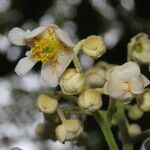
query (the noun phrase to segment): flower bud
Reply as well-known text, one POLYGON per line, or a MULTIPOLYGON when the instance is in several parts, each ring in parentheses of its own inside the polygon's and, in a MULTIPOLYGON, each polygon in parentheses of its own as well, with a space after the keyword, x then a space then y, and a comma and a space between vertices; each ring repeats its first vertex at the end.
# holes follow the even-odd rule
POLYGON ((78 101, 78 105, 82 108, 86 109, 92 112, 93 112, 99 109, 100 107, 101 109, 102 104, 102 100, 101 95, 98 91, 90 89, 85 91, 79 96, 78 101))
POLYGON ((140 119, 143 115, 144 113, 139 109, 137 105, 133 105, 135 106, 131 106, 128 111, 128 115, 130 119, 135 120, 136 120, 140 119))
POLYGON ((87 71, 85 74, 85 77, 86 81, 88 84, 89 85, 92 87, 101 87, 105 84, 106 80, 106 70, 100 66, 98 65, 94 65, 96 66, 92 67, 88 70, 87 71))
POLYGON ((149 112, 150 110, 150 90, 146 90, 142 95, 140 99, 138 100, 139 104, 138 105, 141 110, 145 112, 149 112))
POLYGON ((143 63, 148 64, 150 63, 150 39, 149 39, 147 34, 141 33, 138 34, 132 38, 129 44, 128 45, 128 49, 130 57, 135 61, 139 63, 143 63))
POLYGON ((58 104, 57 100, 47 95, 44 94, 40 95, 37 99, 37 100, 36 104, 40 111, 44 113, 49 114, 54 113, 56 111, 58 104))
POLYGON ((118 124, 118 120, 116 115, 115 113, 112 117, 111 123, 114 127, 115 126, 118 124))
POLYGON ((62 91, 64 94, 73 95, 81 93, 83 91, 85 87, 85 82, 84 75, 81 73, 77 73, 75 69, 71 68, 73 69, 70 69, 66 70, 64 74, 62 76, 60 80, 60 84, 59 82, 62 91))
POLYGON ((97 36, 93 35, 88 37, 87 37, 84 42, 82 48, 83 53, 88 56, 95 58, 97 58, 104 54, 106 51, 106 49, 104 41, 102 37, 101 36, 97 36))
POLYGON ((10 150, 23 150, 17 147, 14 147, 10 150))
POLYGON ((75 138, 76 138, 82 134, 83 130, 83 129, 79 120, 73 120, 69 119, 69 120, 64 121, 61 125, 57 126, 56 131, 55 129, 57 139, 62 143, 66 141, 71 140, 75 138))
POLYGON ((128 132, 131 137, 134 137, 141 133, 141 129, 139 125, 137 124, 130 124, 128 127, 128 132))

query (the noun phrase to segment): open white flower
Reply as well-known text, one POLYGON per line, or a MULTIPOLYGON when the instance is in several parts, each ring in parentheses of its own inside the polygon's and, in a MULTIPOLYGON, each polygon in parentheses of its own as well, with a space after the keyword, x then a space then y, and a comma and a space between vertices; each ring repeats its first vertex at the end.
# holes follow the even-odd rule
POLYGON ((32 49, 26 53, 26 57, 21 59, 18 63, 15 69, 15 71, 18 75, 22 76, 29 72, 35 64, 40 61, 44 64, 42 64, 41 73, 42 79, 51 87, 56 87, 58 84, 58 80, 59 78, 70 63, 72 61, 73 57, 73 52, 72 47, 74 46, 73 42, 69 38, 68 34, 61 30, 58 26, 54 25, 46 25, 48 26, 43 26, 39 27, 32 31, 24 31, 21 29, 16 27, 11 30, 8 35, 9 39, 13 44, 21 46, 26 45, 30 47, 32 49))
POLYGON ((140 70, 139 65, 133 62, 128 62, 124 64, 123 65, 114 67, 111 69, 107 71, 106 76, 107 81, 105 85, 105 87, 107 94, 113 98, 117 99, 128 100, 132 99, 135 96, 133 95, 139 94, 144 92, 144 89, 150 82, 145 76, 141 74, 140 70))
POLYGON ((143 33, 140 33, 138 34, 132 38, 130 42, 128 44, 128 49, 130 57, 135 61, 139 63, 148 64, 150 64, 150 39, 149 39, 147 34, 143 33))

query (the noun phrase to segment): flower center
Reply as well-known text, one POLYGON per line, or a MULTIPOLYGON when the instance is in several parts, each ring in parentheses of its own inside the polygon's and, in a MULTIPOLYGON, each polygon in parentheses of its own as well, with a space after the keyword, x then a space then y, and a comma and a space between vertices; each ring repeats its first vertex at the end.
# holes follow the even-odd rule
POLYGON ((130 83, 124 83, 122 87, 124 91, 125 90, 129 92, 131 91, 131 87, 130 83))
POLYGON ((33 57, 36 62, 40 61, 44 63, 53 62, 53 63, 55 62, 56 64, 57 60, 57 54, 61 52, 61 50, 67 50, 68 52, 69 48, 64 45, 56 36, 54 30, 50 30, 50 29, 40 37, 36 38, 32 41, 32 45, 33 45, 31 49, 30 48, 30 53, 32 57, 33 57))

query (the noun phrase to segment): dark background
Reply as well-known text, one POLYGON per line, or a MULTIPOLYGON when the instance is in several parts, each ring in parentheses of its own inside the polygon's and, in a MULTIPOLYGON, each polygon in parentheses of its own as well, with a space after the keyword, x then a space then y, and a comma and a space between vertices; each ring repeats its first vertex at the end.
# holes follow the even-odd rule
MULTIPOLYGON (((15 66, 19 59, 23 57, 26 50, 26 47, 19 48, 11 45, 7 39, 7 35, 9 31, 14 27, 18 26, 24 29, 33 29, 40 25, 43 25, 49 23, 54 23, 61 27, 68 32, 72 39, 76 42, 90 35, 103 35, 108 49, 107 53, 102 56, 101 60, 105 60, 111 63, 121 64, 126 62, 127 44, 134 35, 140 32, 144 32, 150 34, 150 0, 83 0, 18 0, 0 0, 1 7, 0 8, 0 72, 1 80, 6 78, 11 79, 11 75, 14 74, 14 70, 15 66)), ((85 127, 88 132, 89 130, 90 135, 98 138, 103 135, 97 135, 94 131, 99 132, 98 127, 95 121, 91 118, 86 120, 85 127)), ((146 114, 143 119, 139 121, 143 129, 148 128, 150 124, 146 120, 150 117, 146 114)), ((11 144, 11 137, 5 135, 4 137, 1 137, 3 145, 7 145, 10 142, 11 144)), ((99 141, 95 140, 94 144, 97 150, 101 147, 99 141)), ((146 66, 142 66, 142 71, 149 77, 146 66)), ((12 105, 1 105, 4 110, 5 106, 7 110, 12 105)), ((36 71, 40 71, 38 64, 34 69, 36 71)), ((141 144, 140 142, 137 146, 138 149, 141 144)), ((108 149, 107 146, 102 149, 108 149)), ((104 145, 106 145, 103 139, 104 145)), ((28 106, 30 103, 25 105, 28 106)), ((2 123, 4 120, 1 120, 2 123)))

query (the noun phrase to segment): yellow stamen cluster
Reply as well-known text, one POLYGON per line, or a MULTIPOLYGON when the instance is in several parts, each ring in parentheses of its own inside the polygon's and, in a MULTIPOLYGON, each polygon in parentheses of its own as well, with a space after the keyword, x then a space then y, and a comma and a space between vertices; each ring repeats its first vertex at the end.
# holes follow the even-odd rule
POLYGON ((33 45, 30 51, 31 53, 30 52, 31 56, 35 59, 34 60, 38 62, 39 61, 44 62, 42 63, 55 62, 53 63, 57 62, 57 58, 56 58, 58 53, 62 50, 68 50, 70 49, 66 47, 56 36, 54 32, 47 31, 49 32, 46 33, 42 36, 33 40, 32 42, 33 44, 31 45, 33 45))

